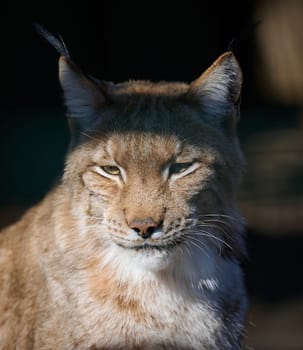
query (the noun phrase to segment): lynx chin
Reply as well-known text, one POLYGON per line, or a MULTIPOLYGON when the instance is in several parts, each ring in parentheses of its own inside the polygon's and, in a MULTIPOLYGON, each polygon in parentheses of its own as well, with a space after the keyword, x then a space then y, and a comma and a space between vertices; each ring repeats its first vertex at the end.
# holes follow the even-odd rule
POLYGON ((70 57, 63 43, 44 31, 45 35, 61 54, 59 62, 59 76, 64 95, 72 138, 62 179, 42 201, 32 208, 16 223, 0 232, 0 350, 39 350, 93 350, 162 350, 241 350, 246 320, 247 302, 241 263, 246 254, 243 220, 235 204, 235 195, 245 162, 241 152, 236 134, 242 78, 241 70, 232 52, 225 52, 199 77, 191 83, 171 82, 130 81, 116 84, 89 77, 80 71, 70 57))

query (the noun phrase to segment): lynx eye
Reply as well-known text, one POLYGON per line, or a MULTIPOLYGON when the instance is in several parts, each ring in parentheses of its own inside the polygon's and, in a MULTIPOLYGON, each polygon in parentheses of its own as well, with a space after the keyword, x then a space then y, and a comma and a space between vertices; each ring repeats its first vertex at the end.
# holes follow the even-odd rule
POLYGON ((183 173, 191 167, 195 163, 193 162, 186 162, 182 163, 175 163, 171 165, 169 169, 169 173, 170 175, 175 174, 179 174, 183 173))
POLYGON ((120 171, 119 167, 115 166, 108 165, 106 166, 101 166, 100 168, 106 173, 112 175, 120 175, 120 171))

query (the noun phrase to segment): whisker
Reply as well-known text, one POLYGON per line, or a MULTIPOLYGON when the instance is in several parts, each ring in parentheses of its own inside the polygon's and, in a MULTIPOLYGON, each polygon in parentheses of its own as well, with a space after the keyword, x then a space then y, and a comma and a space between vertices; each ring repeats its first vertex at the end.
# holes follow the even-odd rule
MULTIPOLYGON (((227 242, 220 238, 206 231, 202 232, 192 232, 192 234, 196 236, 200 236, 207 237, 221 243, 230 249, 233 250, 233 247, 228 244, 227 242)), ((218 247, 220 247, 219 245, 218 247)))
POLYGON ((200 227, 205 227, 214 228, 219 230, 228 237, 232 237, 232 234, 228 232, 224 229, 218 225, 213 225, 201 223, 198 223, 197 226, 200 227))
POLYGON ((219 223, 230 227, 231 225, 231 223, 230 222, 218 219, 207 219, 202 221, 204 222, 219 223))
POLYGON ((185 236, 187 238, 185 242, 186 243, 191 243, 202 250, 205 254, 209 257, 209 256, 208 252, 209 248, 205 243, 189 234, 185 236))
MULTIPOLYGON (((205 231, 203 232, 203 236, 205 236, 215 239, 217 241, 222 242, 220 243, 224 244, 230 248, 232 248, 225 240, 218 237, 213 234, 209 233, 211 232, 205 231)), ((198 231, 197 233, 194 234, 199 235, 198 231)))
MULTIPOLYGON (((201 246, 191 239, 186 241, 188 242, 186 243, 191 244, 199 249, 209 257, 209 255, 207 251, 208 250, 202 249, 205 247, 201 246)), ((200 240, 199 243, 201 243, 200 240)))
POLYGON ((182 249, 184 248, 188 255, 191 256, 192 256, 192 253, 188 245, 188 242, 186 241, 183 242, 184 244, 180 246, 180 249, 184 250, 182 249))
POLYGON ((100 141, 100 140, 82 131, 80 131, 80 134, 88 138, 96 141, 100 141))
POLYGON ((226 218, 231 220, 232 221, 233 221, 243 224, 245 220, 236 218, 235 217, 227 214, 214 213, 210 213, 208 214, 200 214, 197 216, 202 218, 205 217, 211 217, 226 218))
MULTIPOLYGON (((206 231, 203 232, 199 231, 201 232, 192 232, 192 235, 204 237, 211 239, 214 241, 215 241, 215 245, 218 249, 219 248, 221 254, 221 246, 219 242, 220 242, 220 238, 219 240, 218 237, 215 236, 210 234, 210 233, 206 231)), ((199 239, 198 241, 200 242, 199 239)))

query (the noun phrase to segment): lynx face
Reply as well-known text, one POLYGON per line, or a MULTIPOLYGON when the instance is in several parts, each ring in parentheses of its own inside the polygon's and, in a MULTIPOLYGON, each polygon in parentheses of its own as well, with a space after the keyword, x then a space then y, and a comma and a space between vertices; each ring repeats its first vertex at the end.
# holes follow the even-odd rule
MULTIPOLYGON (((226 238, 214 237, 212 228, 222 221, 233 192, 234 185, 238 182, 242 166, 242 159, 234 133, 236 113, 236 98, 239 93, 235 88, 240 85, 236 62, 231 54, 227 54, 215 62, 212 69, 190 85, 178 83, 168 83, 132 82, 115 85, 87 80, 65 59, 61 59, 61 80, 72 122, 79 131, 77 146, 69 155, 64 179, 74 194, 76 208, 78 202, 87 203, 86 212, 79 210, 79 215, 85 215, 84 231, 91 234, 108 246, 116 245, 120 254, 127 254, 143 266, 159 270, 167 266, 177 254, 195 247, 205 251, 212 248, 221 249, 229 245, 226 238), (82 99, 89 100, 85 104, 82 99)), ((221 228, 222 235, 229 227, 221 228)))
POLYGON ((206 193, 210 191, 215 176, 214 172, 215 156, 211 157, 204 149, 182 143, 175 137, 166 137, 153 134, 141 136, 128 134, 129 135, 110 135, 105 145, 94 146, 92 152, 92 161, 81 175, 84 187, 82 191, 87 194, 89 203, 88 218, 88 227, 96 225, 103 234, 105 238, 128 251, 141 257, 168 259, 181 244, 185 244, 190 238, 190 231, 195 229, 199 215, 205 210, 214 213, 217 199, 212 198, 213 203, 209 203, 207 208, 199 208, 204 199, 211 197, 206 193))

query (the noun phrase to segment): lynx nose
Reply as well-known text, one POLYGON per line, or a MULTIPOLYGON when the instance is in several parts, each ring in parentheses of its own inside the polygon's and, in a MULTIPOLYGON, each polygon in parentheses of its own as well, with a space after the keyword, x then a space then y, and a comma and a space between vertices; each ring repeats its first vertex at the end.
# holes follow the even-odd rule
POLYGON ((148 238, 154 233, 156 227, 157 228, 159 226, 157 222, 156 222, 151 218, 148 218, 144 219, 136 219, 132 221, 129 225, 129 227, 133 229, 138 235, 145 239, 148 238))

